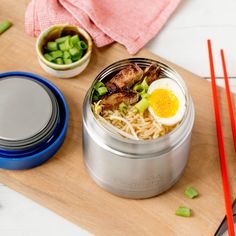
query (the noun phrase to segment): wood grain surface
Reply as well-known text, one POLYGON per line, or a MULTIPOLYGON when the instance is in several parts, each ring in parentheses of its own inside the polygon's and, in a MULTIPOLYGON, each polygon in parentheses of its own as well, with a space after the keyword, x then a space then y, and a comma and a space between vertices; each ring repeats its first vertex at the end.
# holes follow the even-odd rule
MULTIPOLYGON (((124 47, 116 44, 100 49, 94 48, 91 62, 85 72, 72 79, 60 79, 47 75, 40 67, 37 61, 35 50, 35 39, 26 35, 24 31, 24 12, 28 1, 17 1, 1 0, 0 15, 0 20, 9 19, 14 22, 14 26, 6 32, 0 36, 0 72, 11 71, 29 71, 45 77, 54 83, 63 93, 68 103, 70 112, 68 133, 64 144, 58 153, 44 165, 30 170, 20 171, 12 171, 0 170, 0 181, 19 192, 61 215, 96 235, 133 235, 137 236, 152 235, 189 235, 193 236, 206 235, 213 235, 224 216, 224 205, 216 135, 210 83, 144 50, 135 56, 153 58, 172 65, 184 78, 194 102, 196 111, 196 116, 189 160, 183 176, 177 184, 167 192, 157 197, 144 200, 133 200, 123 199, 112 195, 99 188, 91 179, 86 172, 83 164, 82 145, 81 118, 83 98, 89 86, 97 74, 104 68, 117 60, 129 57, 124 47), (181 205, 191 207, 193 211, 193 216, 189 218, 183 218, 175 216, 175 209, 181 205), (187 186, 193 186, 201 192, 199 198, 192 200, 186 198, 183 193, 187 186)), ((233 197, 235 197, 236 189, 236 159, 234 151, 224 90, 219 87, 226 150, 233 197)))

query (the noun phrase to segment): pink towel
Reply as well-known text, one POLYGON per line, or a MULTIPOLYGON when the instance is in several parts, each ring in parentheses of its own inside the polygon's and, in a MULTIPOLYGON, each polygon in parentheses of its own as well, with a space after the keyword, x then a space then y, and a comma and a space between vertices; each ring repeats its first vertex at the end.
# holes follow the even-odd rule
POLYGON ((67 23, 77 25, 85 29, 91 36, 98 47, 104 46, 116 41, 124 45, 130 54, 134 54, 139 50, 151 39, 158 33, 176 8, 181 0, 32 0, 28 6, 25 15, 25 23, 26 31, 29 35, 36 36, 43 30, 53 24, 67 23))

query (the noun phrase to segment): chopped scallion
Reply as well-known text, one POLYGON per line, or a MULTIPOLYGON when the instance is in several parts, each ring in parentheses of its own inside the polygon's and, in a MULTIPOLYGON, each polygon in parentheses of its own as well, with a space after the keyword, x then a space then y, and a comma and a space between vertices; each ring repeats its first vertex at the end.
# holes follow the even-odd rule
POLYGON ((190 217, 191 215, 191 209, 190 208, 181 206, 181 207, 178 208, 175 213, 177 216, 190 217))
POLYGON ((193 187, 189 187, 185 190, 185 194, 188 198, 192 199, 198 196, 199 195, 198 191, 194 188, 193 187))
POLYGON ((0 24, 0 34, 1 34, 11 27, 12 26, 12 22, 11 22, 7 20, 3 22, 0 24))
POLYGON ((143 113, 148 107, 149 106, 149 102, 148 99, 144 98, 142 98, 139 102, 135 104, 135 106, 139 111, 139 112, 143 113))
POLYGON ((58 50, 58 46, 57 42, 48 42, 47 45, 47 50, 51 51, 55 51, 58 50))
POLYGON ((108 91, 106 87, 99 87, 97 90, 98 94, 101 96, 105 95, 108 91))
POLYGON ((78 61, 82 56, 83 52, 81 49, 78 54, 72 57, 73 62, 74 61, 78 61))
POLYGON ((70 49, 69 48, 69 53, 73 56, 77 56, 79 53, 80 52, 78 48, 74 47, 70 49))
POLYGON ((59 49, 62 51, 66 51, 66 45, 64 43, 60 43, 62 44, 59 44, 59 49))
POLYGON ((63 58, 66 59, 71 58, 71 56, 69 52, 68 51, 64 51, 63 58))
POLYGON ((63 56, 63 52, 59 50, 55 51, 53 51, 49 54, 55 59, 59 57, 62 57, 63 56))
POLYGON ((105 87, 104 83, 100 81, 98 81, 94 86, 94 87, 96 90, 101 87, 105 87))
POLYGON ((56 63, 62 65, 63 63, 64 65, 63 60, 62 58, 57 58, 56 61, 56 63))
POLYGON ((44 48, 44 57, 49 61, 58 64, 69 64, 78 61, 82 57, 83 57, 84 52, 83 48, 87 48, 87 46, 84 42, 80 43, 79 35, 77 34, 76 34, 71 36, 72 35, 63 36, 52 41, 46 43, 43 48, 44 48), (77 46, 80 45, 81 47, 77 46))
POLYGON ((71 42, 73 45, 74 47, 79 41, 79 36, 77 35, 73 35, 71 38, 71 42))
POLYGON ((70 35, 66 36, 64 36, 56 39, 55 42, 59 43, 63 43, 68 39, 70 38, 70 35))
POLYGON ((96 102, 97 101, 100 99, 100 96, 99 96, 97 91, 94 91, 93 97, 92 100, 96 102))
POLYGON ((145 90, 147 92, 149 85, 148 87, 147 79, 147 75, 143 80, 141 84, 145 90))
POLYGON ((139 93, 139 94, 143 94, 147 92, 146 91, 144 87, 143 88, 142 84, 136 84, 133 89, 135 91, 139 93))
POLYGON ((148 99, 150 96, 150 94, 145 93, 140 95, 142 96, 140 97, 148 99))
POLYGON ((87 44, 83 41, 79 41, 77 44, 79 48, 83 50, 87 49, 87 44))
POLYGON ((51 54, 45 53, 44 56, 45 59, 51 62, 52 61, 55 59, 50 55, 51 54))
POLYGON ((69 58, 67 59, 63 59, 65 64, 71 64, 72 62, 73 61, 69 58))
POLYGON ((66 50, 68 50, 72 48, 73 46, 71 42, 70 38, 67 38, 64 43, 65 45, 66 50))

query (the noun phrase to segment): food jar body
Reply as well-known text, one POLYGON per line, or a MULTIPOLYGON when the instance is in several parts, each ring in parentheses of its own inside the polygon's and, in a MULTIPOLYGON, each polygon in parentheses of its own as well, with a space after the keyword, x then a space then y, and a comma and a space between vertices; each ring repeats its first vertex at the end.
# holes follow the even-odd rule
MULTIPOLYGON (((95 117, 91 109, 91 88, 85 98, 83 106, 83 142, 84 162, 89 174, 98 185, 110 192, 121 197, 137 199, 147 198, 155 196, 165 191, 175 184, 182 174, 188 160, 192 130, 194 119, 194 108, 190 95, 186 97, 187 103, 186 114, 183 120, 179 126, 169 133, 161 137, 154 140, 131 140, 124 138, 118 138, 103 127, 95 117)), ((179 81, 183 86, 184 91, 187 93, 186 87, 178 74, 174 71, 161 63, 158 64, 162 66, 163 72, 170 73, 167 77, 171 76, 179 81)), ((154 60, 142 59, 131 59, 126 63, 134 62, 142 66, 148 61, 150 65, 154 60)), ((102 71, 94 81, 102 80, 102 75, 107 76, 109 71, 109 67, 102 71)), ((117 70, 121 69, 120 64, 124 64, 125 60, 109 66, 117 70)))
POLYGON ((108 191, 116 195, 127 198, 140 199, 155 196, 167 190, 177 182, 183 171, 188 159, 191 135, 191 132, 177 148, 161 155, 153 155, 152 157, 134 158, 132 156, 126 155, 125 157, 109 150, 99 145, 94 138, 90 136, 86 129, 83 129, 84 141, 84 161, 89 174, 96 183, 108 191))

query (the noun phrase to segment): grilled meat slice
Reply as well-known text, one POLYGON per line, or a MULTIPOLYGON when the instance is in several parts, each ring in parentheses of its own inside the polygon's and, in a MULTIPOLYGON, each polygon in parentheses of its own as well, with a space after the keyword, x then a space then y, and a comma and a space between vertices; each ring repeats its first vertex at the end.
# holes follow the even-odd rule
POLYGON ((117 86, 109 81, 106 83, 106 86, 108 90, 109 94, 116 92, 118 90, 117 86))
POLYGON ((143 78, 147 77, 147 82, 149 86, 153 81, 154 81, 158 79, 160 72, 160 67, 156 64, 151 64, 150 66, 145 69, 143 76, 143 78))
POLYGON ((116 90, 120 90, 127 89, 133 86, 133 85, 141 80, 143 75, 143 70, 136 64, 129 64, 127 67, 122 70, 117 74, 108 82, 106 84, 107 89, 108 87, 109 92, 114 90, 116 86, 116 90))
POLYGON ((138 102, 139 98, 139 94, 133 91, 128 91, 124 90, 124 91, 119 92, 111 94, 112 95, 105 95, 102 99, 101 104, 103 105, 103 109, 109 109, 116 108, 119 104, 123 102, 127 104, 133 104, 137 102, 138 102))

